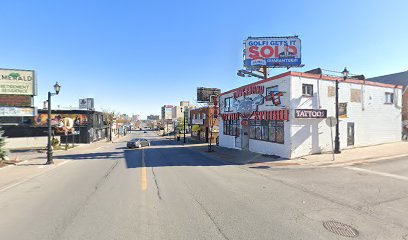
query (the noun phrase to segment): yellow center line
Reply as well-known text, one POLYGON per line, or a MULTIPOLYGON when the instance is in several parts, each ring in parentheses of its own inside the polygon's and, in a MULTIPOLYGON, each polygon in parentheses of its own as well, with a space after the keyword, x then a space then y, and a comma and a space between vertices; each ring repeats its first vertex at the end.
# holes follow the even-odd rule
POLYGON ((144 151, 142 148, 142 162, 141 175, 141 179, 142 191, 145 191, 147 188, 147 170, 144 158, 144 151))

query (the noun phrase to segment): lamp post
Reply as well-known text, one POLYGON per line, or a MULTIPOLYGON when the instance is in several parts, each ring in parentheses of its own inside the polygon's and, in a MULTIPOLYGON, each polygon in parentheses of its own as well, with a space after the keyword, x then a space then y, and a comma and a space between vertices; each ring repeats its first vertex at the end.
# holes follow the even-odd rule
MULTIPOLYGON (((340 143, 339 134, 340 136, 339 129, 339 81, 340 80, 336 79, 336 91, 335 100, 335 104, 336 110, 335 108, 336 122, 336 129, 335 142, 335 146, 334 153, 337 154, 341 153, 340 147, 340 143)), ((343 71, 342 72, 344 82, 347 79, 349 72, 346 67, 345 67, 343 71)))
POLYGON ((53 164, 53 153, 51 139, 52 126, 51 125, 51 97, 54 95, 58 95, 60 91, 61 86, 60 86, 57 81, 56 84, 54 86, 55 93, 48 92, 48 117, 47 121, 48 131, 48 135, 47 154, 47 160, 46 164, 53 164))

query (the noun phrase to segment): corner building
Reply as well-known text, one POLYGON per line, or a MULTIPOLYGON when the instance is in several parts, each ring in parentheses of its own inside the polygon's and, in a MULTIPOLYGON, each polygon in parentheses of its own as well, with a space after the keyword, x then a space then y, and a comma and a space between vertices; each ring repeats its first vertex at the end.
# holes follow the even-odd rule
POLYGON ((334 146, 335 130, 335 88, 336 80, 339 80, 340 149, 343 149, 401 141, 401 116, 402 86, 372 82, 363 80, 336 78, 324 75, 298 72, 287 72, 282 74, 222 93, 220 97, 220 109, 221 113, 219 145, 224 147, 241 149, 264 154, 276 155, 281 157, 290 159, 312 154, 332 151, 334 146))

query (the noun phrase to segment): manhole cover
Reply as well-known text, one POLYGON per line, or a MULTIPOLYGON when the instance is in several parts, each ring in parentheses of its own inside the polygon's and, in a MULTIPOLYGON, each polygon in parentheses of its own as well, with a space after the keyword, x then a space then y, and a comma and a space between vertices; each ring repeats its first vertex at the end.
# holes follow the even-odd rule
POLYGON ((341 236, 353 238, 358 236, 358 231, 352 227, 346 224, 335 221, 325 221, 327 222, 323 222, 323 226, 328 230, 331 232, 341 236))

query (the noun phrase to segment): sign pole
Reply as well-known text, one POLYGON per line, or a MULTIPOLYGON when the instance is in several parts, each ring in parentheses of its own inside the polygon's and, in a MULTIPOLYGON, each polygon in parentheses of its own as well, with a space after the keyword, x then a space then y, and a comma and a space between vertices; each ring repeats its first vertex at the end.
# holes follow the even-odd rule
POLYGON ((332 127, 333 129, 332 125, 333 125, 331 116, 329 119, 330 123, 331 136, 331 140, 332 154, 332 161, 335 161, 335 157, 333 145, 333 132, 332 127))

